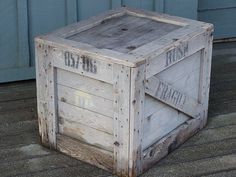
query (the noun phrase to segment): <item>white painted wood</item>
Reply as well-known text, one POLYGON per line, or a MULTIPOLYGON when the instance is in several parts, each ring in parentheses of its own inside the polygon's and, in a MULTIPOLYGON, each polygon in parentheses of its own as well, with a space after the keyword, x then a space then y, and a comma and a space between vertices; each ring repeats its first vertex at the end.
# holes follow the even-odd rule
POLYGON ((129 133, 130 125, 130 71, 131 73, 130 68, 122 65, 116 65, 118 64, 114 65, 113 82, 114 80, 113 89, 114 99, 113 104, 113 108, 114 130, 114 170, 115 174, 122 176, 128 175, 129 173, 129 141, 130 131, 129 133))
POLYGON ((104 116, 100 114, 75 106, 59 101, 58 102, 58 116, 69 120, 72 121, 76 122, 98 130, 101 131, 111 134, 113 134, 113 119, 110 117, 104 116))
MULTIPOLYGON (((147 62, 147 78, 148 78, 159 73, 164 70, 183 60, 200 50, 204 48, 205 45, 204 40, 205 38, 203 34, 205 30, 201 29, 195 30, 195 32, 193 36, 185 36, 185 40, 179 40, 176 42, 170 41, 170 45, 168 45, 164 48, 157 49, 155 53, 154 51, 150 56, 147 57, 149 58, 147 62)), ((162 44, 152 44, 153 45, 157 45, 162 46, 162 44)), ((171 38, 174 39, 179 39, 178 37, 176 38, 171 38)), ((156 43, 160 42, 161 43, 161 40, 156 43)), ((170 40, 169 37, 168 40, 170 40)))
POLYGON ((89 94, 88 93, 73 89, 73 88, 68 87, 58 84, 58 100, 65 102, 72 105, 78 106, 78 107, 86 109, 109 117, 113 117, 113 108, 112 104, 113 102, 104 98, 89 94))
POLYGON ((145 63, 145 60, 141 57, 140 59, 138 56, 134 56, 129 54, 126 54, 111 50, 107 49, 98 49, 88 44, 82 43, 75 41, 65 39, 56 37, 56 36, 51 35, 49 36, 41 36, 36 38, 35 41, 37 41, 40 43, 53 46, 60 49, 61 50, 68 51, 82 55, 89 56, 89 57, 97 59, 97 60, 109 63, 113 63, 120 64, 132 67, 134 67, 137 65, 145 63), (136 62, 134 64, 133 60, 134 61, 136 62))
POLYGON ((109 151, 104 150, 81 142, 71 138, 63 135, 57 134, 57 146, 58 150, 68 155, 78 159, 97 166, 106 170, 112 171, 113 167, 113 153, 109 151))
POLYGON ((97 130, 85 125, 69 120, 65 118, 59 117, 59 132, 60 134, 68 136, 74 138, 91 145, 104 149, 108 151, 113 152, 113 135, 108 133, 97 130))
POLYGON ((200 75, 200 67, 201 51, 199 51, 194 54, 181 61, 169 68, 161 72, 156 75, 155 76, 164 81, 172 85, 176 88, 180 90, 189 96, 197 100, 198 100, 198 96, 200 75))
POLYGON ((97 58, 89 57, 86 55, 75 53, 70 52, 70 51, 54 49, 53 56, 54 66, 72 72, 85 76, 100 80, 105 82, 112 83, 112 78, 113 66, 111 63, 107 63, 99 60, 97 58))
POLYGON ((149 168, 160 160, 173 150, 177 148, 189 138, 199 131, 202 123, 202 119, 199 117, 200 118, 190 120, 178 127, 173 131, 168 134, 168 135, 164 137, 159 141, 154 144, 144 151, 143 152, 143 171, 145 171, 149 169, 149 168))
POLYGON ((142 127, 144 117, 145 115, 144 109, 145 101, 145 72, 146 70, 145 65, 140 66, 140 67, 131 69, 131 85, 130 112, 130 140, 129 165, 129 176, 136 176, 142 173, 142 151, 143 146, 142 144, 144 140, 142 136, 143 132, 143 125, 142 127))
POLYGON ((53 67, 53 63, 51 54, 51 50, 50 46, 40 44, 36 43, 36 59, 37 63, 36 64, 37 72, 36 76, 37 80, 37 87, 38 91, 37 94, 39 125, 39 130, 41 138, 42 143, 46 145, 51 147, 56 148, 56 143, 57 123, 56 111, 55 98, 55 72, 53 67))
POLYGON ((191 97, 190 97, 181 91, 177 89, 168 83, 164 81, 161 80, 155 76, 153 76, 147 80, 145 88, 146 93, 150 95, 164 103, 165 103, 174 108, 194 118, 198 117, 200 112, 202 111, 202 105, 195 99, 191 97))
POLYGON ((203 103, 204 110, 202 113, 203 121, 204 119, 202 126, 203 127, 205 126, 207 122, 208 112, 209 97, 210 83, 211 69, 212 57, 212 53, 213 35, 213 30, 211 29, 207 31, 205 35, 206 37, 205 42, 206 40, 206 46, 204 50, 202 51, 201 62, 201 73, 200 77, 201 79, 199 93, 199 101, 203 103))
POLYGON ((162 138, 177 127, 185 122, 190 119, 190 117, 158 101, 154 101, 156 102, 154 106, 155 106, 156 112, 149 116, 144 118, 143 125, 143 140, 142 144, 144 150, 162 138))
POLYGON ((77 90, 98 96, 111 100, 113 100, 113 86, 110 84, 84 76, 58 68, 57 71, 57 83, 61 85, 67 86, 77 90))
POLYGON ((163 104, 162 104, 158 101, 157 100, 157 99, 153 97, 148 95, 149 94, 145 94, 145 113, 144 118, 147 118, 148 117, 159 110, 165 107, 167 105, 163 104))

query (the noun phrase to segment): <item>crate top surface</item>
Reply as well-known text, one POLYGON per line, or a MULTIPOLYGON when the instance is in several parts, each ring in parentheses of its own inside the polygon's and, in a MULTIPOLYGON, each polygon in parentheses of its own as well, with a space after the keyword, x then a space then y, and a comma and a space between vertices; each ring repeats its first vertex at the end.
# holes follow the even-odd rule
POLYGON ((46 35, 42 36, 36 38, 36 41, 46 43, 53 46, 60 47, 73 52, 77 52, 92 56, 102 60, 109 60, 107 61, 134 67, 145 62, 146 58, 154 52, 160 54, 171 46, 195 35, 202 33, 208 29, 212 29, 212 25, 205 23, 188 19, 177 17, 141 10, 126 8, 121 8, 116 10, 112 10, 100 15, 68 26, 46 35))

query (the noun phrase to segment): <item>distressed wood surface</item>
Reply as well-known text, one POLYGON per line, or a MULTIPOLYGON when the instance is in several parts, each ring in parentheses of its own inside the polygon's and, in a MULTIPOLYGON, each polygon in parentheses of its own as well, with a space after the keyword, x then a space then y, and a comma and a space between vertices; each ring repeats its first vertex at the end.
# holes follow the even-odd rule
POLYGON ((131 51, 145 44, 163 36, 174 30, 180 28, 180 26, 170 24, 156 21, 146 18, 141 18, 133 16, 127 15, 117 17, 110 20, 105 21, 97 26, 69 37, 66 39, 82 42, 94 46, 97 48, 103 48, 117 51, 122 53, 126 53, 131 51), (136 40, 140 37, 141 39, 136 40))
POLYGON ((86 55, 74 53, 69 51, 63 51, 66 49, 62 49, 62 51, 60 50, 55 50, 52 55, 53 55, 53 59, 54 65, 55 67, 70 71, 81 75, 86 76, 103 81, 110 83, 112 83, 112 77, 113 67, 112 63, 109 63, 98 60, 96 57, 91 57, 86 55))
POLYGON ((88 77, 79 75, 75 73, 64 70, 57 68, 57 83, 61 85, 67 86, 77 90, 98 96, 102 97, 106 99, 113 100, 113 86, 110 84, 98 80, 92 79, 88 77))
POLYGON ((90 127, 83 124, 78 123, 74 121, 61 117, 59 117, 59 132, 60 134, 68 136, 90 145, 113 152, 113 138, 112 134, 107 133, 90 127))
POLYGON ((190 116, 195 118, 198 117, 199 111, 200 113, 202 109, 202 105, 195 99, 191 97, 190 97, 181 91, 180 91, 164 81, 161 80, 154 76, 150 78, 146 81, 145 88, 145 92, 150 95, 162 102, 163 102, 176 109, 190 116))
POLYGON ((47 45, 36 43, 36 66, 37 90, 38 88, 37 95, 38 112, 39 130, 40 134, 42 143, 48 146, 55 148, 56 146, 57 121, 56 113, 55 96, 55 71, 53 67, 52 52, 52 47, 47 45))
POLYGON ((71 156, 80 160, 82 160, 93 165, 95 165, 101 168, 111 171, 113 167, 113 153, 112 153, 108 151, 97 148, 80 142, 66 136, 60 135, 58 133, 57 138, 57 146, 60 151, 71 156))
POLYGON ((140 66, 140 67, 131 69, 131 85, 130 106, 130 135, 129 160, 129 176, 136 176, 142 173, 142 159, 143 141, 144 141, 142 136, 143 132, 143 126, 144 121, 143 121, 145 113, 145 107, 144 109, 145 101, 145 74, 146 70, 145 65, 140 66))
POLYGON ((145 114, 147 117, 144 118, 143 123, 143 133, 142 135, 143 139, 142 144, 144 150, 165 136, 170 132, 185 122, 190 119, 190 117, 182 113, 177 111, 177 110, 172 108, 167 105, 162 103, 147 95, 145 97, 145 103, 150 102, 149 106, 149 108, 155 110, 145 114))
POLYGON ((193 119, 188 121, 182 125, 177 128, 159 141, 151 146, 143 152, 143 170, 145 171, 153 164, 154 164, 179 146, 190 137, 196 133, 199 129, 202 123, 202 121, 199 117, 198 119, 193 119))
POLYGON ((129 107, 130 103, 130 71, 131 73, 130 68, 122 65, 116 65, 118 64, 114 65, 113 82, 113 92, 114 96, 113 105, 113 109, 114 131, 114 163, 113 172, 121 176, 127 176, 128 173, 129 175, 129 144, 130 144, 129 140, 130 132, 129 133, 130 125, 130 111, 129 107))
POLYGON ((61 117, 65 118, 68 120, 74 121, 74 122, 82 124, 104 132, 112 134, 113 132, 113 119, 110 117, 104 116, 100 114, 75 106, 59 101, 58 102, 58 116, 61 117))
MULTIPOLYGON (((205 44, 205 39, 204 34, 205 30, 196 28, 197 29, 186 28, 186 30, 182 30, 180 34, 177 32, 173 33, 173 35, 179 35, 182 33, 186 35, 185 36, 182 41, 180 36, 165 36, 161 39, 155 42, 151 43, 148 44, 151 46, 147 46, 147 52, 146 57, 148 58, 147 65, 147 78, 148 78, 164 70, 185 59, 195 53, 195 52, 200 50, 204 48, 205 44), (163 46, 162 42, 166 43, 166 39, 168 41, 168 45, 164 46, 163 46), (149 51, 148 47, 152 47, 149 51), (157 46, 154 49, 153 46, 157 46), (153 51, 152 53, 152 49, 153 47, 153 51)), ((142 50, 140 50, 140 55, 145 55, 145 54, 141 52, 145 50, 145 48, 142 50)))
POLYGON ((92 111, 96 113, 110 117, 114 116, 113 115, 113 110, 112 101, 107 99, 84 92, 75 89, 69 88, 71 87, 63 86, 58 84, 58 100, 78 107, 92 111))

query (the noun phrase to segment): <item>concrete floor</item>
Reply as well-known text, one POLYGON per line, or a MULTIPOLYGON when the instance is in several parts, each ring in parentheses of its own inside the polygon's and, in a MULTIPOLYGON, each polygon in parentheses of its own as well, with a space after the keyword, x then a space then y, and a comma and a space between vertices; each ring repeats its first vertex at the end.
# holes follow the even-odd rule
MULTIPOLYGON (((141 176, 143 177, 188 177, 192 176, 196 177, 200 176, 215 177, 232 177, 236 176, 236 112, 236 94, 236 43, 227 43, 223 44, 214 44, 211 87, 210 98, 209 120, 207 127, 188 141, 178 149, 165 158, 148 171, 141 176)), ((76 177, 105 177, 112 176, 107 172, 54 151, 51 151, 39 145, 38 134, 36 108, 36 104, 35 81, 26 81, 0 85, 0 177, 16 176, 19 177, 76 177)))

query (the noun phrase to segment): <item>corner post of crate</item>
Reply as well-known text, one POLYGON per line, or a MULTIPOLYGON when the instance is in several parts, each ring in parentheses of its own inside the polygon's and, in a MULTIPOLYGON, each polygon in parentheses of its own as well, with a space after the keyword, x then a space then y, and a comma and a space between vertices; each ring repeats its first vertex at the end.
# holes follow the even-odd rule
POLYGON ((201 128, 202 128, 207 124, 208 110, 209 100, 210 82, 211 71, 212 55, 213 36, 213 26, 211 25, 207 26, 207 28, 205 34, 204 32, 205 38, 205 46, 202 52, 201 65, 201 81, 200 88, 199 90, 201 91, 200 96, 200 101, 203 105, 202 119, 202 123, 201 128))
POLYGON ((142 132, 144 115, 145 87, 145 64, 141 65, 141 66, 134 68, 131 69, 131 85, 130 106, 130 142, 129 163, 129 175, 130 177, 134 177, 142 173, 142 157, 143 159, 142 152, 143 152, 142 145, 142 132))
POLYGON ((54 72, 52 57, 51 58, 53 48, 51 46, 44 44, 36 39, 35 43, 36 69, 36 73, 37 95, 37 105, 38 111, 39 131, 40 135, 42 144, 51 148, 56 148, 56 130, 57 132, 56 123, 55 102, 55 98, 54 94, 55 86, 54 87, 55 81, 54 82, 55 74, 55 70, 54 72))
POLYGON ((114 168, 113 173, 119 176, 127 176, 128 174, 128 168, 129 146, 129 130, 130 118, 129 114, 130 96, 130 67, 118 64, 114 64, 113 67, 113 92, 114 98, 113 103, 114 117, 114 168))

